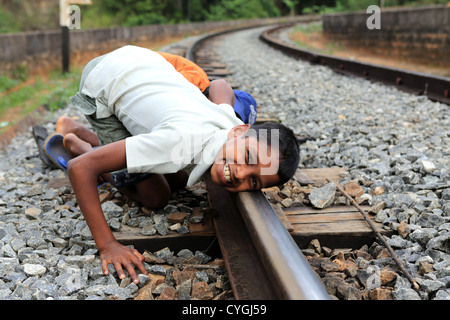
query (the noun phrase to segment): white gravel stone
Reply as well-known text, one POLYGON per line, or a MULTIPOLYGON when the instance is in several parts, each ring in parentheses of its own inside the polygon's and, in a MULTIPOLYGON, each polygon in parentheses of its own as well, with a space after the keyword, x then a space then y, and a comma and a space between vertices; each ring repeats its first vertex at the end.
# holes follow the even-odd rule
POLYGON ((47 270, 44 266, 36 264, 27 264, 29 263, 25 264, 24 263, 23 268, 25 273, 30 276, 40 276, 44 274, 47 270))

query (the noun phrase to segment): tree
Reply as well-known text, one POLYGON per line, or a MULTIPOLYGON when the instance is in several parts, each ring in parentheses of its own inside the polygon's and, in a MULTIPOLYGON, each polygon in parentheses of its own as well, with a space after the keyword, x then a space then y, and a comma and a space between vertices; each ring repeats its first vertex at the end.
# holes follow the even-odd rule
POLYGON ((295 8, 298 3, 298 1, 296 0, 283 0, 283 2, 290 10, 290 16, 295 16, 295 8))

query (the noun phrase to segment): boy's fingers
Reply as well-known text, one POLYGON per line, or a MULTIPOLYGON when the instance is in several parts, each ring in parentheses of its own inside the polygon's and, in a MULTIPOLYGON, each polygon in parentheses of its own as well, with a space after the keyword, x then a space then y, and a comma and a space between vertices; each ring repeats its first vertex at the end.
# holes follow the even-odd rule
POLYGON ((122 268, 122 264, 120 262, 116 262, 115 264, 114 262, 114 266, 116 270, 117 274, 118 275, 120 279, 124 279, 125 278, 125 274, 122 268))
MULTIPOLYGON (((145 257, 141 254, 135 249, 134 249, 133 253, 134 255, 139 261, 140 262, 139 265, 143 266, 144 258, 145 257)), ((145 268, 141 269, 140 267, 141 272, 142 272, 146 274, 147 272, 145 268)))
POLYGON ((139 261, 143 262, 144 260, 144 256, 141 254, 135 249, 134 248, 133 253, 139 260, 139 261))
POLYGON ((119 278, 123 280, 126 276, 123 268, 124 266, 126 271, 127 271, 133 282, 137 284, 139 280, 135 270, 136 266, 143 274, 147 275, 148 273, 143 263, 144 257, 136 250, 134 249, 127 254, 125 259, 119 259, 122 261, 117 261, 113 262, 106 259, 102 259, 102 270, 105 275, 109 275, 108 265, 109 263, 113 264, 119 278))
POLYGON ((148 272, 145 268, 144 264, 143 263, 144 258, 139 252, 135 251, 134 255, 135 254, 138 260, 135 262, 133 262, 138 269, 140 270, 142 274, 147 275, 148 273, 148 272))
MULTIPOLYGON (((137 276, 134 268, 136 267, 140 270, 142 274, 147 275, 148 273, 139 257, 134 256, 131 260, 133 265, 131 265, 127 266, 127 269, 133 281, 133 282, 137 284, 139 281, 138 276, 137 276)), ((136 255, 135 251, 134 254, 136 255)))
POLYGON ((108 262, 105 260, 100 261, 102 262, 102 270, 105 275, 108 275, 109 273, 108 266, 108 262))
POLYGON ((133 265, 132 264, 128 264, 127 266, 126 264, 126 268, 132 280, 135 284, 139 282, 138 277, 136 273, 133 265))

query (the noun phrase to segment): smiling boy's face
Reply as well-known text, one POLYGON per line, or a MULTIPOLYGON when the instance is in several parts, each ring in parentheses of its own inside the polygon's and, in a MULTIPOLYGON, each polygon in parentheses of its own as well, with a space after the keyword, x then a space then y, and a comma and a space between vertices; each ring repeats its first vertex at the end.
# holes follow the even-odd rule
POLYGON ((254 135, 248 136, 244 134, 250 129, 250 125, 241 125, 232 129, 228 135, 228 139, 219 152, 211 168, 211 178, 213 182, 225 188, 231 192, 250 191, 277 185, 280 181, 277 171, 279 163, 279 150, 274 150, 263 141, 258 141, 254 135))

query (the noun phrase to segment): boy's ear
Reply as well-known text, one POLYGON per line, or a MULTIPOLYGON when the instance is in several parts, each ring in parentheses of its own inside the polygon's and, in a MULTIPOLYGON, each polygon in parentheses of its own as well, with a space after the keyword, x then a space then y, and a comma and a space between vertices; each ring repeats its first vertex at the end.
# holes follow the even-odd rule
POLYGON ((227 139, 230 140, 230 139, 238 137, 244 134, 250 129, 250 125, 248 124, 244 124, 232 128, 228 134, 227 139))

